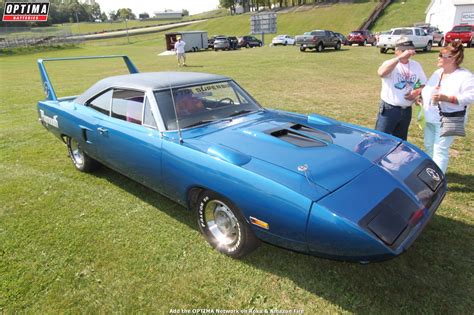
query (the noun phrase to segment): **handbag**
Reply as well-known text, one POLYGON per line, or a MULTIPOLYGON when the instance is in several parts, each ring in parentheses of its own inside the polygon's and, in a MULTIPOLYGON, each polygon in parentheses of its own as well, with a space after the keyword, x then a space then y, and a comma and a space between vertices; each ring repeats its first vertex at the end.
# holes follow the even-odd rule
MULTIPOLYGON (((438 103, 438 107, 441 118, 440 137, 454 136, 458 136, 465 137, 465 124, 466 106, 463 111, 453 112, 449 113, 445 112, 442 112, 440 103, 438 103)), ((440 89, 442 80, 444 75, 444 71, 439 80, 437 87, 438 91, 440 89)))
POLYGON ((454 136, 458 136, 465 137, 465 111, 461 112, 451 113, 448 114, 454 114, 463 113, 463 115, 451 115, 447 116, 443 115, 448 113, 441 113, 442 116, 441 119, 440 137, 454 136))

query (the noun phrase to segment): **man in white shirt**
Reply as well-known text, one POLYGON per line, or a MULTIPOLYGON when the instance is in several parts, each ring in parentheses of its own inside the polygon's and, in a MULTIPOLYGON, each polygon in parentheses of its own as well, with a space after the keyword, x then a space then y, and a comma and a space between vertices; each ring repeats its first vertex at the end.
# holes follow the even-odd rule
POLYGON ((185 42, 181 40, 181 37, 177 37, 177 42, 175 42, 174 49, 176 53, 178 61, 178 66, 186 66, 185 46, 186 44, 185 42), (182 63, 181 65, 181 61, 182 59, 182 63))
POLYGON ((406 37, 402 37, 396 42, 395 53, 396 57, 386 61, 378 68, 378 75, 382 78, 381 101, 375 129, 393 135, 407 141, 408 130, 412 115, 412 105, 421 92, 421 88, 425 85, 427 79, 420 64, 410 58, 416 54, 413 42, 406 37))

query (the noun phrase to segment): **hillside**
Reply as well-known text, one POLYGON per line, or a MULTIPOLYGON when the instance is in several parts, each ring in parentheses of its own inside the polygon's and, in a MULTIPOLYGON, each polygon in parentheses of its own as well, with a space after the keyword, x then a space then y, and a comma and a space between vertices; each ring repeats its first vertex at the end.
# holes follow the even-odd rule
POLYGON ((431 0, 394 0, 394 2, 387 7, 379 18, 372 27, 372 31, 382 31, 387 30, 394 27, 405 26, 413 26, 413 23, 420 22, 424 22, 426 16, 425 12, 431 0))
MULTIPOLYGON (((377 4, 376 2, 366 1, 368 2, 349 4, 339 4, 309 8, 306 10, 297 10, 287 13, 278 13, 277 18, 277 29, 279 34, 287 34, 296 35, 314 29, 329 29, 346 34, 355 29, 369 16, 377 4)), ((230 16, 222 17, 210 20, 180 29, 181 30, 204 30, 208 31, 209 35, 218 34, 225 34, 242 35, 250 33, 250 14, 244 14, 242 15, 230 16)))

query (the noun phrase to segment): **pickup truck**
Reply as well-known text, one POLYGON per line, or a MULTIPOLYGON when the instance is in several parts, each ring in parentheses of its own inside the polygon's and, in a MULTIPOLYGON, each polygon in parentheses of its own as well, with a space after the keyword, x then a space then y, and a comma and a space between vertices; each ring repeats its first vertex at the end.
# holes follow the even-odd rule
POLYGON ((426 33, 422 28, 418 27, 411 27, 407 28, 393 28, 389 34, 384 34, 380 35, 378 41, 377 45, 380 49, 380 53, 385 53, 392 48, 394 51, 397 40, 402 37, 406 37, 410 39, 413 43, 416 49, 421 49, 424 51, 430 51, 432 47, 433 43, 433 36, 426 33))
POLYGON ((342 44, 340 39, 334 32, 326 30, 314 30, 310 32, 305 32, 304 35, 300 35, 296 36, 295 41, 296 39, 296 45, 300 45, 300 51, 303 52, 307 49, 314 49, 319 52, 321 52, 327 47, 333 47, 337 50, 340 50, 342 44))
POLYGON ((454 41, 458 40, 462 42, 463 44, 467 44, 467 47, 470 47, 474 46, 474 25, 470 25, 466 24, 464 25, 460 25, 454 26, 454 27, 450 32, 446 33, 445 40, 445 44, 448 44, 454 41))

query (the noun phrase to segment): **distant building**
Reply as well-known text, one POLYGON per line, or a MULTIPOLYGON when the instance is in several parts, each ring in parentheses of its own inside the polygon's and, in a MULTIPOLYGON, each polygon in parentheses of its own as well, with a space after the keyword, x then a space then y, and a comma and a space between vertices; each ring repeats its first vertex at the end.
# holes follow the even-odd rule
POLYGON ((155 16, 153 17, 156 19, 181 19, 183 15, 183 13, 182 11, 164 10, 166 11, 158 12, 154 12, 155 16))
POLYGON ((451 30, 454 25, 463 24, 474 24, 474 0, 431 0, 430 4, 425 12, 426 16, 425 22, 437 27, 445 33, 451 30))

